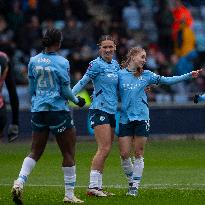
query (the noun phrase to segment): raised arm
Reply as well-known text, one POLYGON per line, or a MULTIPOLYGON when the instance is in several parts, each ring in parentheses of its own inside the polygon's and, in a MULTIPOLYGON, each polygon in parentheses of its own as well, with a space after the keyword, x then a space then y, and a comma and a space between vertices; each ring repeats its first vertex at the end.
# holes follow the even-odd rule
POLYGON ((201 68, 200 70, 194 71, 191 72, 180 76, 167 77, 161 76, 159 80, 159 84, 165 84, 170 85, 186 80, 193 78, 197 78, 202 70, 201 68))

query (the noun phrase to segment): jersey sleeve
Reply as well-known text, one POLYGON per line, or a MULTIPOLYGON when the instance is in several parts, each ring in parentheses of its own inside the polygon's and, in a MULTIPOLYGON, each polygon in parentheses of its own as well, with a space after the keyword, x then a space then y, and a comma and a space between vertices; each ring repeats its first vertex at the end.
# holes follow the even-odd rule
POLYGON ((161 76, 154 73, 150 71, 147 71, 149 75, 149 84, 154 84, 158 85, 160 81, 161 77, 161 76))
POLYGON ((96 62, 90 62, 90 63, 87 70, 85 74, 86 75, 90 78, 93 79, 100 73, 100 67, 98 63, 96 62))
POLYGON ((161 76, 160 81, 160 82, 158 83, 163 84, 171 85, 185 80, 191 79, 192 75, 191 71, 190 73, 185 74, 180 76, 167 77, 161 76))

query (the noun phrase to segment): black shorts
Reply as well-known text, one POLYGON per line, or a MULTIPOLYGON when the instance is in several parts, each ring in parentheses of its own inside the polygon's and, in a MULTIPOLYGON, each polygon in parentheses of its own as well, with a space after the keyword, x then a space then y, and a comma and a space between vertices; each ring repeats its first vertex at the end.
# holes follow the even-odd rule
POLYGON ((116 126, 115 114, 110 114, 106 112, 96 109, 90 109, 89 112, 89 116, 91 127, 94 128, 96 126, 106 124, 111 124, 109 125, 113 128, 117 127, 116 126))
POLYGON ((121 124, 120 122, 119 127, 119 133, 118 137, 131 136, 131 137, 138 136, 143 136, 148 137, 149 135, 150 125, 149 120, 137 121, 138 120, 130 122, 127 124, 121 124))
POLYGON ((36 132, 40 132, 47 129, 49 130, 55 135, 62 133, 66 130, 71 128, 74 127, 74 124, 69 111, 43 111, 41 112, 33 112, 32 115, 31 123, 32 125, 32 130, 36 132))
POLYGON ((6 106, 4 103, 4 106, 0 108, 0 131, 4 131, 2 130, 5 128, 7 121, 7 117, 6 106))

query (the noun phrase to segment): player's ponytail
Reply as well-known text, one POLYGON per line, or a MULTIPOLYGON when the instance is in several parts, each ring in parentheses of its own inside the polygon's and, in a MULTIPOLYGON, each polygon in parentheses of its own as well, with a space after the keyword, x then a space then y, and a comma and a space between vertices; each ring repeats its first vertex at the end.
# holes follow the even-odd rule
POLYGON ((62 34, 60 30, 53 28, 49 29, 45 32, 45 33, 42 40, 42 44, 44 48, 47 47, 48 47, 52 46, 56 44, 60 44, 60 43, 62 40, 62 34))

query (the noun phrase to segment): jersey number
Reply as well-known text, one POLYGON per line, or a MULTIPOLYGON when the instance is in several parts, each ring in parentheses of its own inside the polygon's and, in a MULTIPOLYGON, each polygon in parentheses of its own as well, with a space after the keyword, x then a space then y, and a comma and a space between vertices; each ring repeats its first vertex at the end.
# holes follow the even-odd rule
POLYGON ((35 69, 36 71, 39 76, 37 81, 38 87, 42 88, 53 87, 54 87, 54 83, 53 78, 52 76, 50 67, 35 66, 37 67, 35 69))

